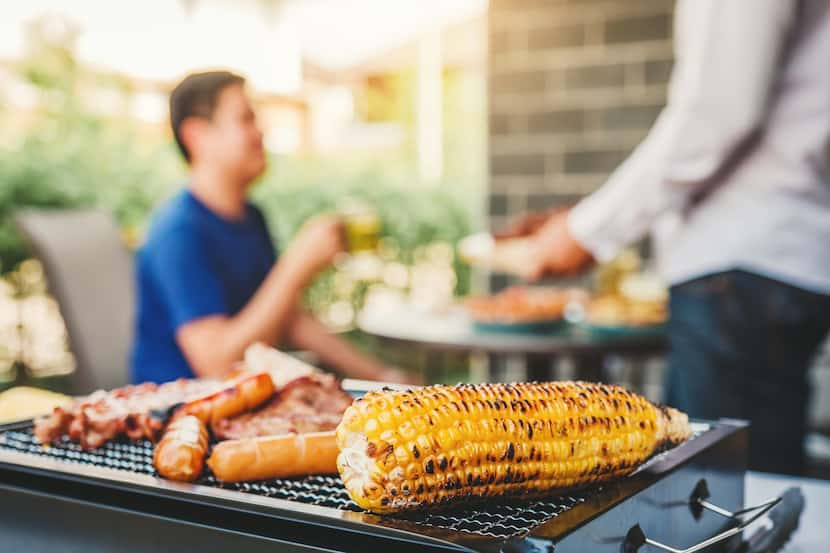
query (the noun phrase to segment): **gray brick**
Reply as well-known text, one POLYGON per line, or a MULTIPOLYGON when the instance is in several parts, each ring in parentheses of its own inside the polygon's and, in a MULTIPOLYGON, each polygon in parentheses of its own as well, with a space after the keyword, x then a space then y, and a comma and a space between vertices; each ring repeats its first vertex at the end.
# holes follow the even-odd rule
POLYGON ((545 160, 544 156, 531 154, 505 155, 497 155, 491 155, 490 165, 491 175, 515 175, 519 176, 526 175, 530 176, 544 174, 545 166, 545 160))
POLYGON ((568 68, 564 72, 564 81, 566 88, 571 89, 598 88, 607 87, 619 87, 623 86, 625 78, 625 69, 623 65, 613 64, 615 65, 598 65, 568 68))
POLYGON ((605 23, 605 41, 609 43, 640 42, 648 40, 668 39, 671 35, 671 17, 668 13, 641 17, 630 17, 610 20, 605 23))
POLYGON ((613 150, 597 150, 593 151, 580 151, 566 152, 564 155, 564 172, 581 174, 586 173, 610 173, 624 160, 628 153, 627 151, 613 150))
POLYGON ((497 11, 508 11, 548 9, 555 8, 555 4, 560 3, 555 0, 490 0, 489 5, 490 12, 497 11))
POLYGON ((544 93, 546 78, 546 73, 542 72, 504 72, 492 75, 490 79, 490 88, 491 94, 509 93, 544 93))
POLYGON ((611 130, 649 129, 661 111, 663 105, 643 105, 639 106, 621 106, 609 108, 603 110, 601 120, 603 128, 611 130))
POLYGON ((556 207, 568 207, 573 205, 579 201, 580 197, 571 195, 558 194, 554 192, 546 194, 528 194, 526 201, 526 206, 528 211, 537 211, 544 210, 556 207))
POLYGON ((512 222, 513 216, 494 216, 489 218, 488 222, 489 224, 489 229, 492 231, 499 231, 505 228, 512 222))
MULTIPOLYGON (((548 152, 546 160, 546 176, 555 173, 561 173, 563 170, 563 153, 560 151, 556 152, 548 152)), ((539 189, 546 190, 547 183, 543 182, 539 189)), ((559 140, 556 142, 565 142, 564 138, 563 140, 559 140)))
POLYGON ((490 33, 489 42, 489 46, 491 53, 504 53, 509 51, 510 41, 510 33, 507 31, 494 31, 490 33))
POLYGON ((646 84, 662 84, 668 82, 673 66, 673 60, 669 59, 663 60, 653 60, 645 62, 645 80, 646 84))
POLYGON ((489 199, 489 216, 503 216, 508 214, 508 199, 506 195, 502 194, 492 194, 489 199))
POLYGON ((503 114, 497 114, 491 113, 490 116, 489 131, 491 135, 500 135, 507 134, 510 129, 510 116, 503 114))
MULTIPOLYGON (((490 122, 490 201, 488 205, 490 228, 500 229, 521 212, 572 203, 601 185, 651 126, 665 99, 665 86, 672 68, 671 42, 671 14, 675 0, 489 0, 490 59, 490 122), (636 90, 642 93, 632 97, 629 93, 636 90)), ((497 289, 507 284, 506 280, 496 278, 497 289)))
POLYGON ((548 27, 530 29, 528 36, 528 43, 531 51, 580 46, 585 43, 585 27, 581 24, 575 25, 563 25, 548 27))
POLYGON ((583 111, 579 110, 554 110, 548 112, 532 114, 528 115, 528 131, 531 133, 556 133, 577 132, 585 130, 585 115, 583 111))

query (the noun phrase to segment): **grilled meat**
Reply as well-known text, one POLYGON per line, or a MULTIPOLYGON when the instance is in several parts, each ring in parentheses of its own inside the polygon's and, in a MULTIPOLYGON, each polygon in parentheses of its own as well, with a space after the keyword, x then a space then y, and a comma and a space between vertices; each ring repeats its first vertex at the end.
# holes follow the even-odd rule
POLYGON ((230 380, 220 390, 188 401, 176 410, 174 417, 194 416, 206 425, 219 420, 237 415, 257 407, 272 397, 275 392, 273 381, 268 373, 263 372, 254 374, 242 373, 230 380))
POLYGON ((155 439, 163 427, 166 413, 171 407, 193 398, 212 393, 222 388, 226 384, 217 380, 206 380, 181 379, 160 385, 152 383, 126 386, 109 392, 97 391, 89 396, 78 399, 69 406, 55 408, 51 414, 37 419, 34 426, 35 435, 41 443, 47 444, 66 435, 72 440, 79 443, 86 449, 94 449, 115 438, 124 435, 131 439, 155 439))
POLYGON ((178 418, 171 422, 165 430, 163 436, 154 449, 153 464, 159 474, 166 478, 173 480, 191 482, 197 479, 201 474, 204 464, 204 460, 208 447, 208 432, 203 422, 195 416, 187 415, 178 418))
POLYGON ((341 419, 343 413, 354 399, 341 388, 339 380, 328 374, 315 373, 309 376, 296 379, 286 384, 284 388, 259 410, 234 417, 223 419, 213 423, 212 428, 215 437, 219 440, 238 439, 292 433, 308 433, 335 429, 341 419))
POLYGON ((336 461, 338 451, 334 430, 329 431, 297 434, 294 433, 223 441, 215 445, 207 462, 217 480, 224 482, 235 482, 304 476, 312 474, 337 474, 336 461))

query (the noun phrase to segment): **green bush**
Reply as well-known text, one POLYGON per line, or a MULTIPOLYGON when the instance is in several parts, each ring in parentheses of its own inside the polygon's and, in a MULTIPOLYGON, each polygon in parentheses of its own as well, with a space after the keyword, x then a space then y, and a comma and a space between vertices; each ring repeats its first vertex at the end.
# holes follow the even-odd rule
POLYGON ((59 125, 48 123, 31 130, 18 149, 0 151, 0 273, 10 272, 30 254, 13 225, 12 216, 15 211, 26 207, 57 208, 96 206, 112 211, 124 227, 141 227, 155 202, 165 195, 182 172, 168 148, 142 149, 129 129, 123 130, 116 124, 109 126, 103 121, 75 121, 61 121, 59 125))
MULTIPOLYGON (((385 250, 394 252, 394 260, 407 265, 413 264, 419 251, 427 245, 439 242, 452 245, 471 231, 470 218, 459 193, 451 193, 438 188, 406 183, 399 171, 382 165, 371 170, 362 169, 346 163, 336 175, 328 173, 339 166, 284 159, 274 160, 274 167, 254 191, 254 200, 264 211, 278 244, 286 245, 306 220, 320 213, 336 211, 345 199, 355 199, 372 206, 377 210, 382 222, 381 236, 386 246, 385 250)), ((322 275, 308 293, 307 302, 313 310, 318 311, 336 299, 331 285, 332 273, 322 275)), ((453 265, 456 277, 455 293, 461 295, 468 291, 470 278, 469 267, 454 260, 453 265)), ((359 309, 368 283, 359 282, 351 300, 355 309, 359 309)))
POLYGON ((435 187, 408 181, 404 171, 392 164, 379 164, 373 167, 357 164, 278 158, 273 161, 271 170, 254 190, 253 198, 264 210, 276 235, 284 239, 292 237, 306 219, 322 212, 337 210, 345 199, 355 199, 375 207, 382 220, 383 236, 393 240, 399 249, 402 263, 412 264, 414 251, 420 246, 437 241, 453 243, 470 231, 470 214, 463 206, 461 194, 435 187))
MULTIPOLYGON (((23 127, 14 120, 14 110, 0 110, 0 124, 5 129, 18 130, 19 139, 0 142, 0 273, 10 272, 30 254, 13 226, 11 216, 16 210, 28 207, 67 207, 96 206, 112 211, 129 234, 141 234, 153 208, 186 179, 185 169, 170 142, 140 136, 134 122, 125 117, 104 117, 85 106, 82 91, 91 84, 129 96, 129 85, 87 73, 76 64, 71 52, 71 37, 56 43, 34 27, 28 56, 18 67, 19 75, 38 92, 37 120, 23 127)), ((470 186, 458 190, 415 183, 412 160, 387 156, 382 159, 328 159, 276 156, 252 196, 263 207, 272 230, 284 245, 310 216, 337 208, 345 197, 360 199, 376 207, 383 221, 383 235, 395 248, 399 262, 411 265, 420 247, 433 242, 454 243, 470 230, 470 186)), ((310 302, 319 307, 332 298, 327 289, 332 275, 326 275, 310 293, 310 302)), ((458 291, 465 292, 468 279, 465 267, 456 266, 458 291)))

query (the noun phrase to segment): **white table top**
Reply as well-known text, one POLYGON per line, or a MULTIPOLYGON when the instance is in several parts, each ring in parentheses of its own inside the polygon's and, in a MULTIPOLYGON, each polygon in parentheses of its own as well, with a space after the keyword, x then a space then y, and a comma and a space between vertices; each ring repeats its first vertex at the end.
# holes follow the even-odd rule
POLYGON ((546 334, 507 332, 488 332, 477 329, 466 311, 456 306, 439 313, 420 310, 410 306, 399 306, 385 309, 366 309, 358 316, 357 325, 363 332, 377 337, 439 350, 457 350, 501 354, 552 354, 590 352, 599 353, 611 352, 652 353, 662 352, 665 347, 665 337, 660 335, 596 336, 565 326, 561 330, 546 334))

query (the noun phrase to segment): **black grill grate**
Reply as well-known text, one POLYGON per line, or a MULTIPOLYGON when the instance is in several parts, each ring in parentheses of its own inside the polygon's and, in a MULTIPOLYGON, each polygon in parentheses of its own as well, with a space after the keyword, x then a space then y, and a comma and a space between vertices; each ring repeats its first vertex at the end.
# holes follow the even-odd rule
POLYGON ((539 525, 553 518, 586 499, 582 495, 560 496, 547 500, 518 505, 488 505, 487 510, 477 510, 473 509, 441 513, 418 513, 401 517, 415 523, 496 538, 505 539, 526 534, 539 525))
MULTIPOLYGON (((415 513, 399 516, 399 518, 421 525, 503 539, 526 534, 537 526, 582 502, 590 491, 518 505, 487 505, 486 509, 469 508, 435 513, 415 513)), ((87 451, 65 438, 47 448, 41 447, 29 429, 7 431, 0 433, 0 448, 65 461, 149 475, 155 474, 152 462, 152 444, 147 440, 133 442, 121 441, 110 442, 98 450, 87 451)), ((330 476, 312 476, 301 479, 278 480, 233 484, 220 484, 209 473, 196 483, 236 491, 343 510, 362 511, 349 497, 339 478, 330 476)))

